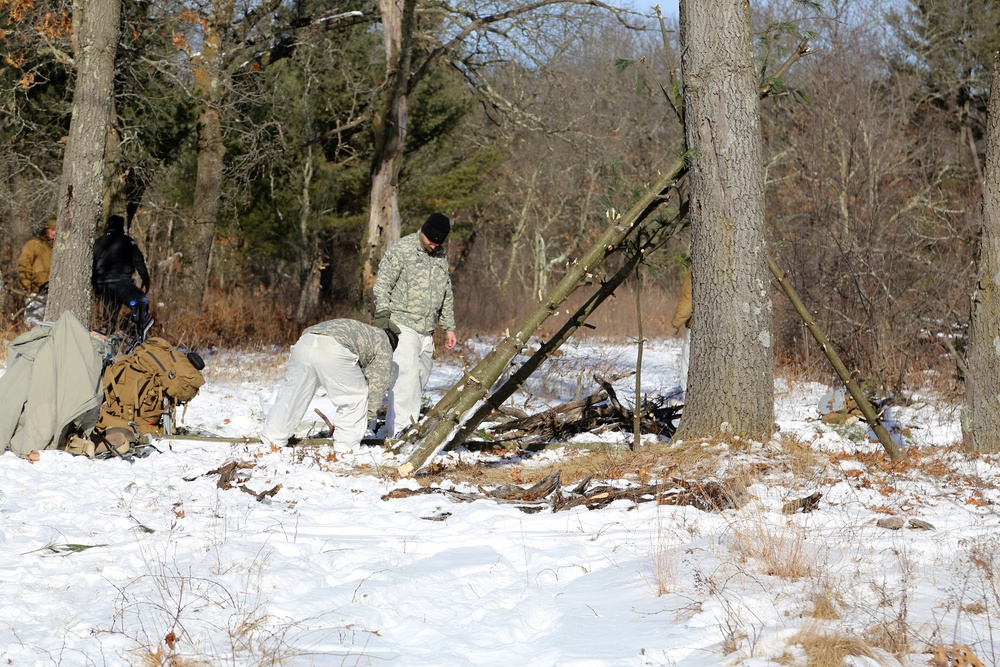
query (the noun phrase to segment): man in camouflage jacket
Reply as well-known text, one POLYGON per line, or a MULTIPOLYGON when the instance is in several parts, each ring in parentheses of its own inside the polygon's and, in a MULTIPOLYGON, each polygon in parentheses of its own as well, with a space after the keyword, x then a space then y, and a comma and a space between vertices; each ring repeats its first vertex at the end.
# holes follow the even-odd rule
POLYGON ((267 415, 261 435, 262 442, 284 447, 301 422, 319 386, 323 386, 336 410, 331 420, 335 430, 333 436, 336 451, 351 451, 358 447, 370 421, 374 420, 392 382, 392 355, 398 338, 392 330, 383 330, 349 319, 336 319, 317 324, 305 329, 296 344, 292 347, 285 380, 272 407, 267 415))
POLYGON ((21 288, 29 294, 25 298, 24 321, 29 328, 44 320, 46 297, 52 261, 56 224, 56 220, 53 218, 48 220, 36 236, 28 240, 23 247, 18 259, 18 277, 21 288))
POLYGON ((374 289, 375 313, 375 326, 391 327, 399 332, 399 344, 392 357, 398 374, 390 392, 385 433, 392 437, 420 418, 421 395, 430 375, 434 350, 433 333, 438 322, 446 333, 446 349, 453 349, 457 343, 453 295, 446 253, 442 246, 450 230, 450 219, 439 213, 431 213, 418 232, 404 237, 388 249, 381 261, 374 289))

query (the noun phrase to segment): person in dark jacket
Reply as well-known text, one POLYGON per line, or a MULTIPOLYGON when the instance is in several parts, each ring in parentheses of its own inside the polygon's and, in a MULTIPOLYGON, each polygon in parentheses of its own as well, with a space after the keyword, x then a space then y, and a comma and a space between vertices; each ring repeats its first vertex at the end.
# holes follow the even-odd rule
POLYGON ((117 214, 108 218, 105 233, 95 241, 93 249, 92 282, 96 298, 100 298, 102 323, 109 333, 119 328, 122 322, 118 316, 122 306, 128 306, 138 330, 142 330, 148 320, 148 300, 146 296, 150 283, 149 273, 142 253, 133 239, 124 233, 125 219, 117 214), (142 287, 136 286, 133 276, 134 272, 138 274, 142 287))

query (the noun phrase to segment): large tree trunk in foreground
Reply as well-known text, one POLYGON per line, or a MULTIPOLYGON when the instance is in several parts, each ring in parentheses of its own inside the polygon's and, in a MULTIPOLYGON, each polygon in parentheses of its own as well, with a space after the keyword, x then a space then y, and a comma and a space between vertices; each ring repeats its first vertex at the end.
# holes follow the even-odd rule
POLYGON ((114 61, 119 36, 120 0, 75 0, 73 10, 73 25, 76 77, 69 135, 64 156, 58 203, 58 218, 46 318, 54 321, 65 311, 71 311, 81 323, 89 323, 91 312, 91 263, 94 233, 102 212, 103 182, 106 146, 112 106, 114 61))
POLYGON ((983 191, 981 241, 977 281, 973 294, 969 352, 967 357, 966 404, 962 422, 965 445, 973 450, 985 452, 1000 452, 1000 397, 997 392, 1000 385, 1000 57, 995 59, 988 113, 983 191))
POLYGON ((693 154, 688 174, 691 200, 693 316, 691 326, 690 382, 677 438, 711 437, 722 432, 755 439, 768 439, 773 431, 773 356, 770 287, 766 258, 761 134, 759 119, 759 91, 751 41, 750 11, 747 0, 681 0, 680 17, 686 140, 693 154))
POLYGON ((369 221, 363 245, 356 305, 363 314, 372 312, 372 291, 381 258, 388 247, 400 238, 400 216, 398 206, 398 177, 403 163, 411 90, 411 69, 416 0, 380 0, 387 68, 387 82, 384 103, 374 123, 375 149, 371 172, 371 188, 369 198, 369 221))

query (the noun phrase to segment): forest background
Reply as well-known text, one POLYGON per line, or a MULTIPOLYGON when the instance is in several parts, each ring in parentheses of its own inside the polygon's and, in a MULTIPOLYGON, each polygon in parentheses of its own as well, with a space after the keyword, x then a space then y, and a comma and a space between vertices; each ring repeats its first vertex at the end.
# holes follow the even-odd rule
MULTIPOLYGON (((288 344, 306 324, 363 309, 363 248, 389 81, 378 7, 370 3, 125 1, 114 68, 114 104, 104 173, 103 214, 123 213, 152 270, 151 298, 161 327, 188 347, 288 344), (212 148, 221 165, 218 195, 204 203, 205 114, 216 115, 221 142, 212 148), (192 259, 207 254, 208 273, 190 271, 192 259), (206 213, 213 217, 213 234, 204 239, 206 213)), ((980 220, 983 147, 992 58, 1000 42, 1000 17, 994 2, 848 0, 818 3, 780 0, 753 4, 758 66, 766 74, 807 38, 810 52, 782 77, 781 90, 762 103, 767 223, 773 253, 850 367, 883 392, 899 391, 914 370, 939 370, 943 388, 959 389, 956 360, 968 324, 980 220)), ((417 1, 413 68, 422 74, 411 93, 405 148, 398 174, 401 233, 415 230, 430 211, 441 210, 456 223, 448 244, 461 335, 497 333, 514 324, 604 230, 607 210, 624 208, 683 151, 683 128, 661 89, 679 85, 675 6, 663 5, 663 26, 641 6, 638 12, 575 2, 543 2, 531 7, 484 2, 434 3, 417 1)), ((75 88, 73 6, 60 0, 0 0, 0 248, 4 285, 14 285, 17 252, 55 211, 75 88)), ((635 290, 642 289, 645 335, 665 335, 689 248, 682 232, 645 261, 642 274, 592 318, 592 335, 620 338, 636 335, 635 290)), ((774 300, 777 363, 814 377, 833 375, 790 305, 774 300)), ((17 296, 5 295, 6 339, 20 333, 17 296)))

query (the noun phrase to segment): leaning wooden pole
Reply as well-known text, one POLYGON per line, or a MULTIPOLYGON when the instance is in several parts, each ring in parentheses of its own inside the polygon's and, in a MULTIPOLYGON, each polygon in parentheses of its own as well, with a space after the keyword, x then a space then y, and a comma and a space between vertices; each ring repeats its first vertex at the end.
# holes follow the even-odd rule
POLYGON ((771 258, 767 257, 768 267, 808 329, 846 386, 847 390, 854 399, 869 425, 892 460, 897 462, 902 455, 899 449, 882 423, 877 413, 842 361, 830 342, 816 323, 783 272, 771 258))
POLYGON ((674 187, 676 182, 686 171, 685 161, 681 158, 665 172, 658 183, 627 211, 619 215, 615 214, 607 229, 590 249, 579 259, 573 262, 562 280, 527 318, 515 333, 506 335, 491 355, 466 375, 457 391, 453 403, 445 410, 436 410, 438 415, 434 422, 426 425, 425 436, 413 443, 407 442, 400 448, 405 461, 398 470, 404 475, 420 468, 439 451, 448 435, 460 420, 461 415, 472 408, 489 390, 510 362, 525 346, 530 337, 541 326, 608 255, 615 251, 628 235, 659 207, 674 187))
POLYGON ((531 375, 583 325, 589 317, 633 272, 647 250, 662 243, 664 237, 679 228, 687 214, 687 205, 685 201, 678 215, 667 221, 655 221, 648 224, 649 237, 635 252, 629 255, 621 268, 609 279, 601 284, 600 288, 569 318, 554 336, 540 346, 510 377, 485 399, 476 410, 461 426, 445 445, 445 450, 461 444, 474 432, 476 428, 507 400, 531 375))

